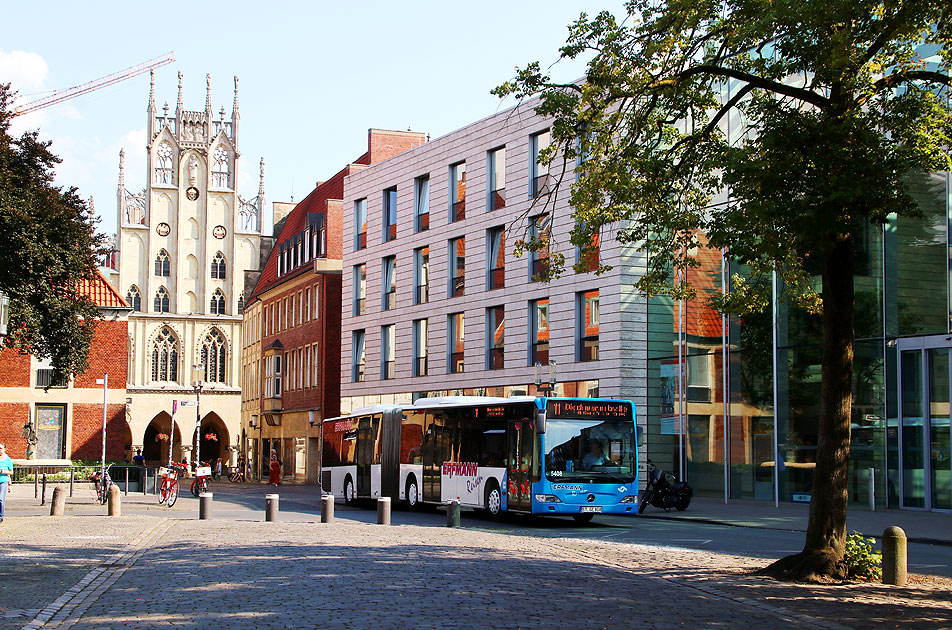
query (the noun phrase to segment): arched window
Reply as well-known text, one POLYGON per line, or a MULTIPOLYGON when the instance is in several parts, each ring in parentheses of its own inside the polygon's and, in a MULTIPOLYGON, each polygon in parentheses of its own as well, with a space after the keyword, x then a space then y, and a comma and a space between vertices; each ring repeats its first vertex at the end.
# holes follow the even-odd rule
POLYGON ((204 368, 204 380, 207 382, 212 382, 225 383, 225 368, 226 346, 225 339, 221 332, 216 329, 212 329, 205 338, 201 352, 201 362, 204 368))
POLYGON ((221 188, 227 188, 229 177, 229 161, 228 154, 224 148, 220 146, 216 148, 213 155, 214 163, 212 173, 212 185, 221 188))
POLYGON ((163 286, 158 289, 155 295, 153 308, 154 312, 163 313, 168 313, 170 310, 169 294, 166 288, 163 286))
POLYGON ((153 346, 152 359, 152 381, 177 382, 178 373, 178 340, 173 331, 167 327, 163 327, 157 336, 153 346))
POLYGON ((219 250, 216 254, 211 263, 211 278, 216 279, 226 279, 226 265, 224 255, 219 250))
POLYGON ((211 314, 216 315, 221 315, 225 314, 225 300, 224 295, 220 289, 216 289, 211 298, 210 305, 211 314))
POLYGON ((170 277, 170 258, 168 253, 165 249, 161 249, 156 256, 154 268, 154 275, 164 277, 170 277))
POLYGON ((244 306, 244 295, 245 294, 241 293, 238 299, 238 305, 237 303, 238 312, 239 314, 243 312, 244 306))
POLYGON ((129 289, 126 296, 127 301, 134 311, 141 312, 141 295, 139 290, 136 285, 132 285, 129 289))
POLYGON ((168 142, 164 142, 156 149, 155 172, 155 182, 159 184, 172 184, 172 161, 173 151, 171 146, 168 142))

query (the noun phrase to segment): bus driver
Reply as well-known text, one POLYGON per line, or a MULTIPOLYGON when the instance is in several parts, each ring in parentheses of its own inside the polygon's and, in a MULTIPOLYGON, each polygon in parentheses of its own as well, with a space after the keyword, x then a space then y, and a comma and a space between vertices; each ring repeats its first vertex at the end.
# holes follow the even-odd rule
POLYGON ((613 465, 617 463, 613 461, 603 452, 601 443, 598 439, 593 438, 589 440, 590 452, 586 454, 583 460, 583 465, 587 471, 596 466, 607 465, 613 465))

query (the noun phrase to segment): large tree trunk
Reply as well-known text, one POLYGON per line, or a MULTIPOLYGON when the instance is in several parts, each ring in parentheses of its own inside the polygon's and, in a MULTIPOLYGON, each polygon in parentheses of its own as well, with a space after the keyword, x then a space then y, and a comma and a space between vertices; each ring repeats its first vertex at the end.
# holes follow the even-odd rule
POLYGON ((839 235, 824 263, 822 299, 823 305, 823 341, 821 407, 814 482, 804 549, 800 553, 783 558, 766 568, 766 573, 785 579, 813 581, 820 577, 840 577, 844 575, 841 564, 845 547, 848 494, 848 472, 851 421, 854 324, 854 284, 853 239, 848 235, 839 235))

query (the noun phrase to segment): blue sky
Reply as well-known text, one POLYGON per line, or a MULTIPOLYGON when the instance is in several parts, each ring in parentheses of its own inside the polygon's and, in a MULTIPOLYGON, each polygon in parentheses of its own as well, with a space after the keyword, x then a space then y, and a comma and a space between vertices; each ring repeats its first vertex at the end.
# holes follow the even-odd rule
MULTIPOLYGON (((467 5, 450 2, 224 2, 220 3, 56 2, 7 2, 3 6, 5 30, 0 46, 0 82, 9 82, 31 101, 45 92, 80 84, 140 63, 174 50, 176 61, 155 71, 157 106, 167 101, 174 111, 178 70, 184 73, 184 108, 204 110, 206 73, 211 73, 212 105, 216 113, 222 105, 230 116, 233 94, 233 76, 238 75, 241 119, 239 193, 248 199, 257 193, 259 157, 264 157, 267 201, 302 200, 318 180, 325 180, 365 151, 367 128, 411 129, 441 136, 515 103, 498 101, 488 90, 512 76, 515 68, 537 59, 545 66, 556 60, 570 23, 583 11, 593 14, 605 8, 622 15, 621 0, 524 2, 491 0, 467 5)), ((126 148, 126 184, 134 192, 145 187, 145 132, 149 77, 145 74, 16 119, 13 132, 38 128, 64 162, 57 169, 57 184, 77 186, 84 197, 94 196, 102 232, 115 232, 119 148, 126 148)), ((552 70, 556 79, 569 80, 582 75, 583 62, 562 63, 552 70)), ((270 232, 270 216, 265 217, 265 233, 270 232)))

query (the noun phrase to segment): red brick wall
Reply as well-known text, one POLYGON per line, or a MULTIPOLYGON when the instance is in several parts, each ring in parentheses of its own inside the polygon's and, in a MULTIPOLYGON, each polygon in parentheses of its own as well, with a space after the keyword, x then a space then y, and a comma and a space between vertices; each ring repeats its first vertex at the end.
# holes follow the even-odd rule
POLYGON ((29 405, 25 403, 16 403, 0 402, 0 441, 5 444, 7 453, 12 459, 26 458, 26 442, 22 437, 22 430, 29 416, 29 405))
MULTIPOLYGON (((100 459, 102 454, 102 404, 72 404, 72 424, 68 427, 72 435, 72 450, 69 456, 74 459, 100 459)), ((108 404, 107 409, 107 430, 106 453, 107 459, 122 461, 125 455, 125 451, 130 439, 128 426, 125 420, 125 404, 108 404)))
POLYGON ((405 151, 421 145, 425 142, 425 134, 417 132, 402 132, 374 129, 370 129, 368 144, 371 164, 375 164, 405 151))
POLYGON ((325 323, 322 363, 323 369, 324 397, 322 411, 322 418, 334 417, 340 415, 341 357, 340 338, 341 340, 342 274, 325 274, 321 317, 325 323))
POLYGON ((326 201, 325 211, 327 230, 327 259, 342 260, 342 209, 343 201, 335 199, 330 199, 326 201))
POLYGON ((10 348, 4 348, 0 353, 0 383, 4 387, 30 387, 30 380, 31 356, 22 354, 15 350, 10 348))
POLYGON ((74 388, 96 388, 101 386, 96 384, 96 379, 102 378, 104 373, 109 373, 110 389, 120 389, 124 391, 127 380, 128 358, 128 321, 98 321, 96 325, 95 335, 90 350, 88 359, 89 367, 85 373, 77 376, 74 380, 74 388))

